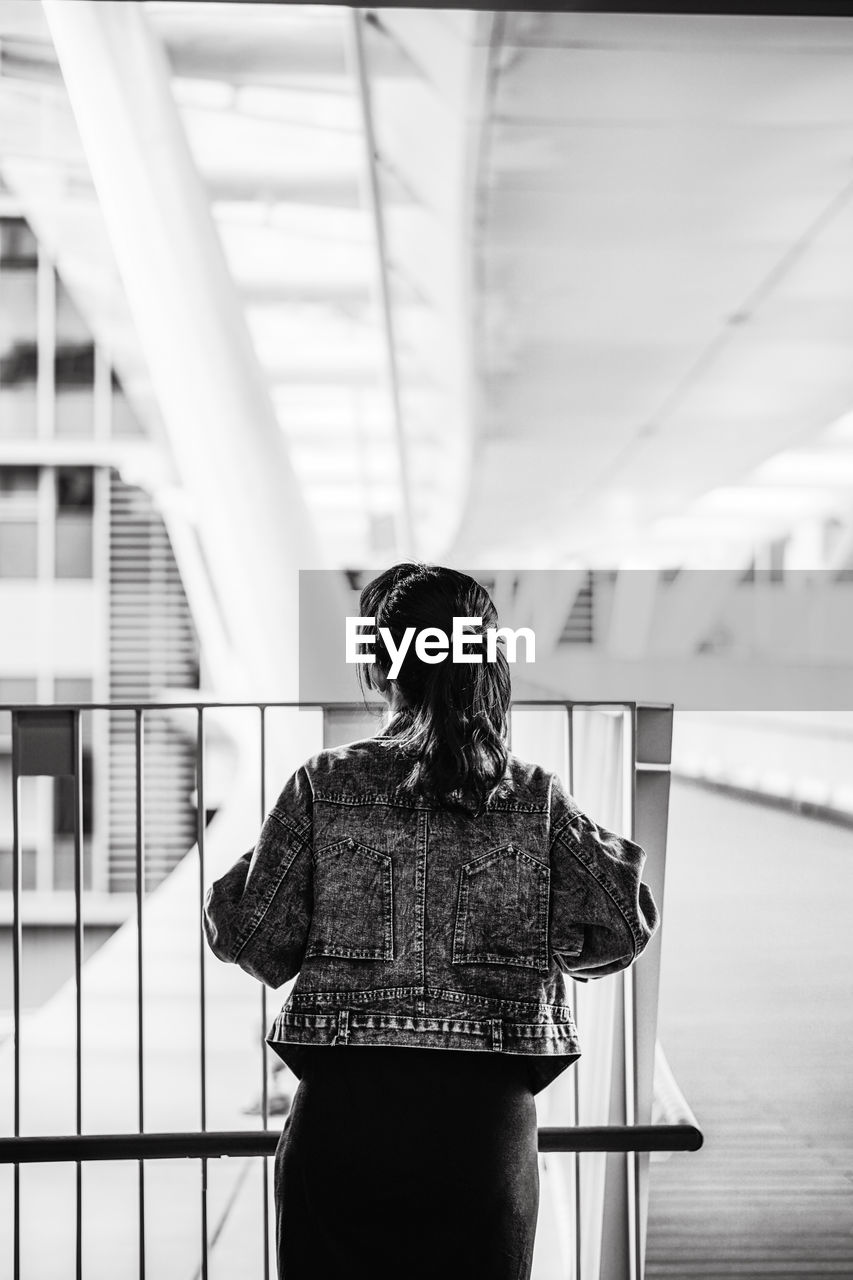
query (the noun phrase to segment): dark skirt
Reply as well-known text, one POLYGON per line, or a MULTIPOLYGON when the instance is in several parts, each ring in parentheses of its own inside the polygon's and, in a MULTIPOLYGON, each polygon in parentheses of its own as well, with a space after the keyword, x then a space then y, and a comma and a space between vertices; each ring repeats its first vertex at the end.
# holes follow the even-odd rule
POLYGON ((314 1049, 299 1084, 277 1148, 275 1172, 279 1280, 435 1280, 530 1280, 539 1197, 536 1112, 523 1057, 483 1052, 414 1048, 333 1046, 314 1049))

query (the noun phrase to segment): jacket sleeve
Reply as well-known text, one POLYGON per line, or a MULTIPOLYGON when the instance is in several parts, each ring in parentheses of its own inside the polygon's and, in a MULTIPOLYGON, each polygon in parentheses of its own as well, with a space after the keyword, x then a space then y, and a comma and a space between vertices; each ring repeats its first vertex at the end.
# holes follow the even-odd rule
POLYGON ((551 796, 551 878, 550 951, 560 970, 581 981, 609 975, 627 967, 640 955, 659 925, 659 912, 648 887, 640 878, 646 855, 640 846, 597 825, 580 810, 555 776, 551 796))
POLYGON ((265 821, 255 848, 246 852, 224 876, 214 882, 206 894, 203 915, 204 930, 210 948, 219 959, 239 965, 256 978, 274 988, 296 975, 302 963, 312 914, 312 796, 310 780, 303 766, 289 779, 265 821))

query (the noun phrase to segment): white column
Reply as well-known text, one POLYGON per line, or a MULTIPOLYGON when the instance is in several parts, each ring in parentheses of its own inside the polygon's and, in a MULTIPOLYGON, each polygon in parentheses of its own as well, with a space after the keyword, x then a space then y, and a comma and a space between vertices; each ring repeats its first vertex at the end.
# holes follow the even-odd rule
POLYGON ((311 523, 251 340, 241 305, 171 91, 167 57, 138 2, 42 0, 113 249, 157 395, 181 484, 187 493, 213 582, 239 662, 224 694, 287 698, 296 694, 298 568, 323 567, 311 523))

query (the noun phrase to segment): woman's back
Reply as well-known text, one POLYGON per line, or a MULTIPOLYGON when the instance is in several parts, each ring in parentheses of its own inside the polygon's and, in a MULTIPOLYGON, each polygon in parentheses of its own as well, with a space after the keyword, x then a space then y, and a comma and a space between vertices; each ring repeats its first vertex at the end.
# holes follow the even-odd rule
POLYGON ((563 975, 598 977, 628 966, 648 942, 656 924, 656 910, 641 876, 644 854, 636 844, 599 827, 578 810, 554 774, 509 755, 505 782, 477 815, 456 809, 401 786, 393 739, 362 740, 312 757, 288 781, 267 819, 256 847, 210 889, 205 912, 212 949, 275 988, 298 973, 297 981, 267 1040, 298 1076, 305 1046, 328 1044, 389 1045, 527 1054, 534 1088, 541 1089, 580 1054, 563 975))
POLYGON ((293 1280, 346 1277, 528 1280, 538 1199, 534 1094, 574 1062, 580 1051, 564 974, 584 980, 625 968, 641 952, 656 928, 657 910, 640 877, 644 856, 640 847, 599 827, 578 809, 556 776, 509 753, 507 739, 510 682, 505 654, 490 663, 437 662, 411 646, 395 680, 391 655, 418 629, 450 631, 449 621, 496 624, 495 608, 482 586, 464 574, 434 566, 398 565, 366 586, 359 611, 378 623, 376 661, 367 681, 387 698, 392 714, 383 734, 313 756, 286 782, 254 846, 211 888, 205 904, 205 925, 212 950, 275 988, 295 975, 297 981, 267 1037, 270 1045, 301 1079, 276 1159, 280 1275, 293 1280))
POLYGON ((478 815, 401 788, 405 770, 391 738, 378 737, 322 753, 306 766, 312 791, 313 917, 303 962, 304 978, 320 977, 323 970, 349 987, 372 986, 377 972, 366 963, 350 968, 335 961, 350 959, 381 962, 396 986, 421 995, 421 988, 493 989, 495 996, 538 997, 540 973, 548 972, 547 937, 549 882, 550 775, 510 756, 505 780, 478 815))

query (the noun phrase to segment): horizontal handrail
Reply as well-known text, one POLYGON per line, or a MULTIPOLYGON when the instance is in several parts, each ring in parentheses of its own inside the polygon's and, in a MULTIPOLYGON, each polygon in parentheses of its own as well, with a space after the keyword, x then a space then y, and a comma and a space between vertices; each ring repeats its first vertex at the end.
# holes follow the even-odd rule
MULTIPOLYGON (((336 711, 386 711, 384 700, 271 700, 265 699, 245 701, 195 700, 182 699, 178 701, 150 700, 123 700, 76 702, 0 702, 0 712, 77 711, 191 710, 288 709, 298 710, 317 709, 336 711)), ((628 700, 552 698, 535 696, 511 699, 513 705, 523 707, 605 708, 634 709, 638 703, 628 700)))
MULTIPOLYGON (((281 1131, 256 1129, 195 1132, 175 1132, 0 1137, 0 1165, 76 1161, 239 1157, 274 1155, 281 1131)), ((538 1149, 543 1152, 613 1152, 698 1150, 703 1144, 703 1133, 692 1124, 668 1125, 543 1127, 538 1128, 538 1149)))
POLYGON ((690 1124, 650 1124, 648 1125, 553 1127, 540 1127, 538 1131, 538 1149, 543 1152, 575 1152, 694 1151, 700 1149, 704 1141, 704 1135, 697 1126, 690 1124))

